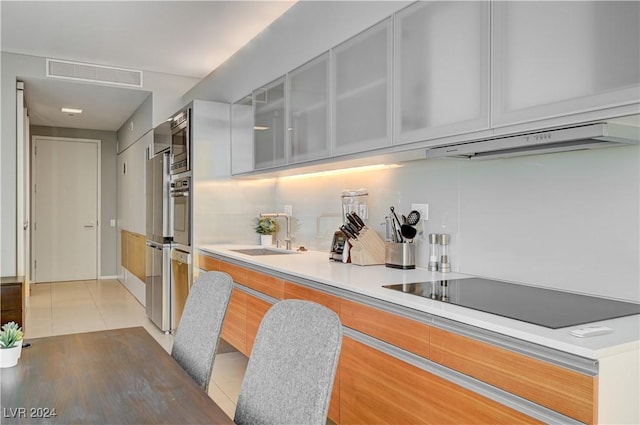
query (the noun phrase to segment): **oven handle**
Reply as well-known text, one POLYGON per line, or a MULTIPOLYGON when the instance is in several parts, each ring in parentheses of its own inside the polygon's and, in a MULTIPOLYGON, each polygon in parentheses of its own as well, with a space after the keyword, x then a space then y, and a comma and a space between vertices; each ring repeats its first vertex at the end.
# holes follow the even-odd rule
POLYGON ((170 195, 172 197, 187 197, 189 196, 189 192, 171 192, 170 195))

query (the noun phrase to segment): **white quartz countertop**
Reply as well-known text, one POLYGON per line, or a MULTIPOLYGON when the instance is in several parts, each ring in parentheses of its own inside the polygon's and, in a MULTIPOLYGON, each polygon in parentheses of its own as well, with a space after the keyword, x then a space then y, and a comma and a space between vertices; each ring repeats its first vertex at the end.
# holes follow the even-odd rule
POLYGON ((204 253, 212 253, 283 273, 350 291, 424 312, 544 346, 591 359, 600 359, 627 351, 640 349, 640 315, 596 322, 590 325, 604 325, 613 329, 613 333, 585 338, 579 338, 571 335, 570 331, 588 326, 582 325, 556 329, 552 329, 475 310, 388 289, 381 286, 391 284, 400 284, 472 277, 464 274, 431 272, 423 268, 417 268, 413 270, 402 270, 379 266, 361 266, 330 261, 328 252, 310 251, 281 255, 252 256, 232 251, 237 249, 258 248, 258 246, 240 245, 205 245, 197 248, 204 253))

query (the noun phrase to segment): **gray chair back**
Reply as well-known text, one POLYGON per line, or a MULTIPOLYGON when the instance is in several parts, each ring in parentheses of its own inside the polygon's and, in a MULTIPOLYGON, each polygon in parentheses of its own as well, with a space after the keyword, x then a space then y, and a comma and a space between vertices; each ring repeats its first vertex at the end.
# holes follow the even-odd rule
POLYGON ((223 322, 229 303, 233 286, 232 278, 228 274, 221 272, 207 272, 200 274, 190 289, 175 336, 172 348, 171 355, 194 380, 199 385, 206 391, 208 387, 216 351, 223 322))
POLYGON ((338 316, 328 308, 312 302, 299 300, 285 300, 277 303, 266 313, 259 327, 243 380, 236 408, 234 420, 237 425, 259 425, 284 424, 325 425, 342 341, 342 328, 338 316))

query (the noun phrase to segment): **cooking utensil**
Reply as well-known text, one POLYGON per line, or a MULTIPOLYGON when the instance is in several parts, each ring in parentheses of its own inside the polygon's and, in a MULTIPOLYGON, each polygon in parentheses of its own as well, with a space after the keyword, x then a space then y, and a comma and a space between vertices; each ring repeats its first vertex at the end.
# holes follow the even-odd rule
MULTIPOLYGON (((395 209, 393 205, 392 207, 391 205, 390 210, 395 220, 395 223, 397 223, 398 229, 401 229, 402 224, 400 222, 395 212, 395 209)), ((401 232, 397 235, 399 236, 398 240, 395 241, 403 244, 404 240, 401 233, 401 232)))
POLYGON ((413 210, 412 210, 407 217, 407 224, 415 226, 419 221, 421 216, 420 215, 419 211, 413 210))
POLYGON ((408 224, 402 224, 400 231, 401 231, 402 236, 406 239, 412 240, 416 235, 417 234, 417 230, 412 226, 408 224))

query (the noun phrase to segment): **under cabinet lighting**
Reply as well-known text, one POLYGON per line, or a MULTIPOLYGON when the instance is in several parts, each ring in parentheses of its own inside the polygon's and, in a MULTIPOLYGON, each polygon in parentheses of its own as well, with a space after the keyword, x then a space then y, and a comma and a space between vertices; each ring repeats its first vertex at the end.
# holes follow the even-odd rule
POLYGON ((254 126, 253 129, 258 131, 269 130, 270 128, 271 127, 261 126, 254 126))
POLYGON ((364 172, 402 167, 402 164, 377 164, 375 165, 371 165, 355 167, 324 171, 306 173, 286 176, 280 177, 283 179, 311 178, 349 173, 364 172))
POLYGON ((61 112, 71 114, 80 114, 84 111, 81 109, 69 108, 63 107, 62 109, 61 107, 61 112))

